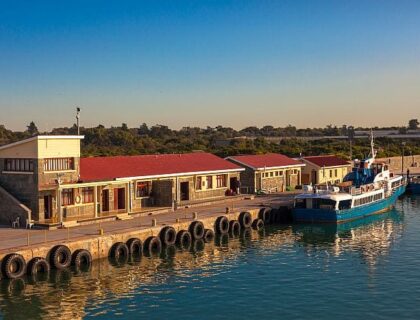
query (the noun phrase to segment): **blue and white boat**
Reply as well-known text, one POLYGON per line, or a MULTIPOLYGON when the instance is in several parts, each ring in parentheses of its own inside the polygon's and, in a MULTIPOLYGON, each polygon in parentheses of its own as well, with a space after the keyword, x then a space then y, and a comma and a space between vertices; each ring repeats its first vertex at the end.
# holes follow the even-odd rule
POLYGON ((375 161, 376 153, 374 147, 373 134, 371 137, 371 151, 369 155, 365 160, 359 161, 355 160, 353 170, 344 178, 343 183, 336 185, 330 185, 304 186, 304 192, 294 198, 293 218, 295 222, 317 222, 340 223, 362 218, 371 215, 387 211, 393 207, 397 199, 405 192, 406 184, 404 177, 391 173, 386 163, 379 163, 375 161))

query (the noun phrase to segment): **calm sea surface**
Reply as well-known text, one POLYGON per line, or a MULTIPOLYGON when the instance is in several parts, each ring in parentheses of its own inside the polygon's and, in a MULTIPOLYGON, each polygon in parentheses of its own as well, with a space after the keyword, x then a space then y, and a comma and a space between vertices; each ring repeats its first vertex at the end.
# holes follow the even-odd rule
POLYGON ((213 244, 196 243, 196 249, 184 252, 170 248, 161 258, 145 258, 121 266, 112 264, 107 260, 95 263, 89 272, 78 274, 72 271, 52 273, 48 279, 35 283, 29 280, 0 281, 0 319, 70 319, 85 318, 108 319, 329 319, 354 319, 359 317, 365 319, 420 319, 420 197, 406 197, 397 202, 396 209, 386 214, 340 226, 315 225, 271 226, 259 233, 254 231, 237 238, 219 239, 213 244))

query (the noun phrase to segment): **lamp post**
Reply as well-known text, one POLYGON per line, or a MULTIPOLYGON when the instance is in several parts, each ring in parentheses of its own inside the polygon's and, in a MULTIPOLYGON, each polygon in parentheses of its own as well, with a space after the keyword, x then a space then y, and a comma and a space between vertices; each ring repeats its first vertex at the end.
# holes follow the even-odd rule
POLYGON ((401 165, 401 175, 404 175, 404 158, 405 148, 406 142, 402 142, 401 144, 402 146, 402 150, 401 165))

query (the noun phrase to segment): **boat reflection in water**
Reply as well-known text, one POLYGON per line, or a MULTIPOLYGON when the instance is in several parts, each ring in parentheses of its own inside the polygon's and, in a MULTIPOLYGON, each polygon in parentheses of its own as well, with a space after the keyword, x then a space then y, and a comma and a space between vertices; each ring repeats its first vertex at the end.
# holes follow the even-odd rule
POLYGON ((201 241, 193 243, 193 249, 183 251, 174 247, 166 248, 161 257, 134 259, 124 264, 107 260, 95 261, 89 271, 77 273, 73 270, 52 271, 48 277, 39 281, 32 279, 0 280, 0 316, 6 319, 31 318, 44 318, 77 319, 89 316, 101 315, 106 316, 111 314, 116 315, 135 310, 136 314, 151 312, 150 308, 160 303, 173 303, 175 295, 193 281, 205 291, 205 283, 196 279, 210 278, 223 273, 233 265, 250 264, 252 259, 262 259, 266 256, 277 254, 289 254, 300 255, 301 250, 309 255, 319 252, 325 252, 337 256, 349 250, 360 253, 362 259, 370 265, 375 265, 377 258, 388 253, 392 244, 402 232, 401 216, 393 210, 387 214, 375 216, 349 223, 336 225, 302 225, 269 227, 262 231, 247 231, 237 238, 223 237, 216 238, 215 243, 205 244, 201 241), (137 305, 139 301, 150 309, 137 305), (120 301, 126 301, 121 306, 120 301))
POLYGON ((340 224, 303 224, 293 226, 293 231, 296 235, 296 241, 303 244, 306 253, 311 254, 322 251, 327 253, 336 257, 346 253, 358 253, 364 262, 372 268, 377 264, 379 258, 387 255, 389 252, 393 243, 402 236, 403 231, 402 214, 393 210, 384 214, 374 215, 362 219, 340 224))

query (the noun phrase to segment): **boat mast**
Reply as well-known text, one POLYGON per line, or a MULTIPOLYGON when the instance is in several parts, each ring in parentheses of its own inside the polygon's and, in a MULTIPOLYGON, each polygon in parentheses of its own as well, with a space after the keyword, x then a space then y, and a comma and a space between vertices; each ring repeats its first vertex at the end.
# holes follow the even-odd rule
POLYGON ((371 129, 370 137, 371 141, 370 143, 371 145, 371 149, 370 154, 373 159, 376 157, 376 150, 374 148, 374 141, 373 130, 371 129))

